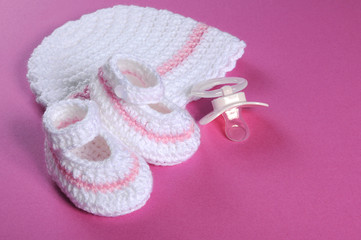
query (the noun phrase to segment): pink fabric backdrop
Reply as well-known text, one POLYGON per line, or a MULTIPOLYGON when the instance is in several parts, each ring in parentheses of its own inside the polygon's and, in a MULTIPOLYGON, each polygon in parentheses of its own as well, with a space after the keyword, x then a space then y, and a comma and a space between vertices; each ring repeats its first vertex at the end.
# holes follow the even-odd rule
MULTIPOLYGON (((198 0, 169 1, 165 0, 105 1, 74 0, 48 1, 44 0, 32 1, 0 1, 0 70, 1 74, 0 129, 0 220, 0 239, 246 239, 361 239, 361 69, 361 2, 356 0, 294 1, 279 0, 275 1, 230 0, 220 1, 198 0), (224 136, 222 118, 201 128, 202 139, 198 152, 186 163, 173 167, 152 167, 154 178, 154 190, 147 205, 138 211, 126 216, 114 218, 97 217, 76 209, 64 196, 52 182, 46 171, 43 150, 44 135, 41 125, 42 109, 36 104, 26 79, 26 63, 33 49, 57 27, 84 14, 118 4, 131 4, 169 10, 216 27, 246 41, 248 46, 243 57, 229 76, 242 76, 250 81, 246 92, 249 100, 258 100, 271 104, 269 109, 253 109, 244 113, 252 132, 250 139, 245 144, 229 142, 224 136)), ((197 120, 211 110, 210 99, 191 103, 188 108, 197 120)))

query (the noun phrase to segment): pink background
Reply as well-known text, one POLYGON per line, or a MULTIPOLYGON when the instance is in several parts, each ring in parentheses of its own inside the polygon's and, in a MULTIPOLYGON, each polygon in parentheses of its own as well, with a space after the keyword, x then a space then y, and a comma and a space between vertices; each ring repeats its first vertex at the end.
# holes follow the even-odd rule
MULTIPOLYGON (((5 0, 0 2, 0 70, 1 74, 0 129, 0 220, 0 239, 203 239, 361 239, 361 7, 361 1, 328 0, 278 1, 231 0, 217 1, 203 0, 161 1, 89 1, 5 0), (131 4, 169 10, 211 25, 245 40, 248 46, 243 57, 229 76, 242 76, 250 81, 246 92, 249 100, 258 100, 271 104, 269 109, 252 109, 244 113, 251 130, 251 138, 245 143, 233 143, 224 138, 222 118, 201 128, 202 140, 198 152, 186 163, 173 167, 152 167, 154 178, 154 190, 146 206, 140 210, 126 216, 114 218, 97 217, 77 209, 70 203, 52 182, 46 171, 43 150, 44 135, 41 124, 42 110, 35 102, 26 78, 26 63, 33 49, 57 27, 69 20, 76 20, 83 14, 118 4, 131 4)), ((210 100, 202 100, 187 106, 197 121, 211 109, 210 100)))

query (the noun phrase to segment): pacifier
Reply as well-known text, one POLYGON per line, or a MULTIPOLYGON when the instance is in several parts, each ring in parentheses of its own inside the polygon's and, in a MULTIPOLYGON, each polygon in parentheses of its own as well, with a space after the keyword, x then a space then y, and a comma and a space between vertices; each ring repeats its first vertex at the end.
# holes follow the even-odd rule
POLYGON ((248 102, 246 99, 245 94, 242 90, 246 88, 247 84, 247 80, 243 78, 233 77, 226 77, 222 78, 216 78, 197 84, 192 87, 190 95, 195 97, 206 98, 213 98, 218 97, 211 102, 214 110, 202 118, 199 122, 202 125, 208 124, 222 114, 225 121, 225 133, 228 138, 233 141, 245 141, 249 136, 249 128, 242 116, 242 108, 246 107, 259 106, 269 107, 269 104, 258 102, 248 102), (227 85, 223 86, 219 89, 207 91, 207 90, 219 85, 223 85, 225 84, 235 84, 233 85, 227 85))

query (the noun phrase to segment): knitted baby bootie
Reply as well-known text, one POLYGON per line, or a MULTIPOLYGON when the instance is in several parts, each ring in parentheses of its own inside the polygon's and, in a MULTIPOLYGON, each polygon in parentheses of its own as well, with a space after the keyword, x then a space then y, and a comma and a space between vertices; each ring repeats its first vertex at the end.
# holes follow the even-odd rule
POLYGON ((149 198, 152 188, 152 177, 149 167, 142 158, 130 152, 116 139, 100 125, 98 108, 95 102, 87 100, 72 99, 61 101, 50 106, 43 115, 43 123, 46 134, 45 149, 48 172, 61 189, 77 207, 93 214, 104 216, 116 216, 126 214, 136 210, 143 206, 149 198))
POLYGON ((142 155, 148 163, 159 165, 174 165, 183 162, 192 156, 198 148, 200 141, 200 133, 198 127, 188 112, 167 100, 163 96, 163 89, 162 82, 159 75, 150 67, 138 59, 127 55, 113 55, 108 61, 99 71, 98 76, 90 83, 90 95, 91 99, 98 103, 102 120, 107 129, 114 134, 120 139, 133 151, 142 155))

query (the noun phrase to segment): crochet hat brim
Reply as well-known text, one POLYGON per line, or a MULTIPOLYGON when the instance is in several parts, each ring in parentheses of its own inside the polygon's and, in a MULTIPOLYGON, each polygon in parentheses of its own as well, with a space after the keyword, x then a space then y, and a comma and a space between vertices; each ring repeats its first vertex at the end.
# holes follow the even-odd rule
POLYGON ((234 37, 217 29, 165 10, 159 10, 134 6, 124 6, 120 5, 112 8, 104 9, 83 16, 78 20, 68 22, 54 31, 50 36, 46 37, 34 51, 28 63, 28 77, 32 90, 35 94, 39 103, 45 106, 63 99, 73 92, 80 91, 88 84, 89 80, 95 77, 99 68, 113 55, 118 53, 131 54, 141 59, 155 69, 161 75, 165 89, 165 97, 171 100, 180 106, 184 106, 189 101, 188 94, 192 84, 212 78, 224 76, 226 72, 233 69, 237 60, 242 56, 245 47, 245 43, 234 37))

